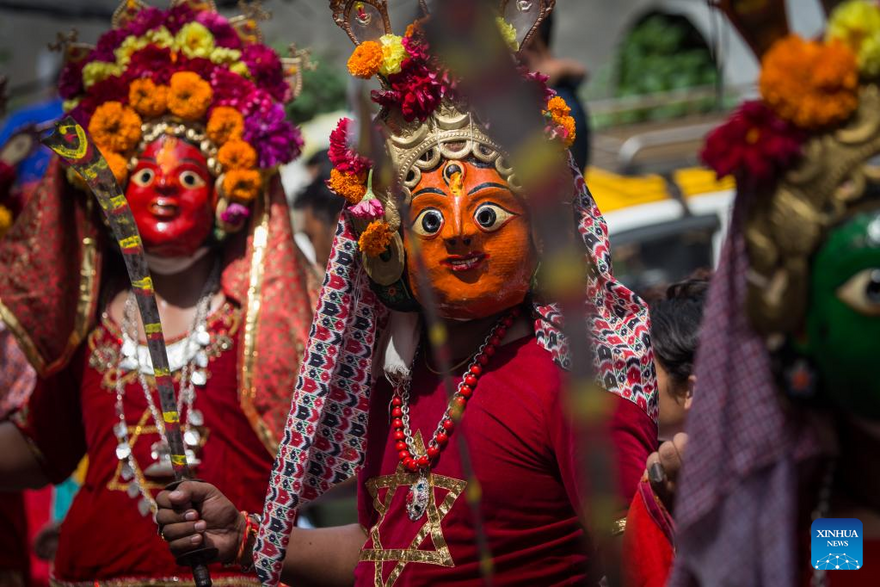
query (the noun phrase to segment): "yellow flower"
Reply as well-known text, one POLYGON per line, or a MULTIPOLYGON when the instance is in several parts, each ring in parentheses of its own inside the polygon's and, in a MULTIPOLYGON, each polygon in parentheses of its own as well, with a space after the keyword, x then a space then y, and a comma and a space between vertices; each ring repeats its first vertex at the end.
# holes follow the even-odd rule
POLYGON ((380 37, 380 41, 383 54, 383 61, 379 68, 379 72, 385 76, 400 72, 402 62, 409 56, 402 43, 402 37, 391 34, 387 34, 380 37))
POLYGON ((113 76, 120 76, 123 72, 123 68, 117 64, 113 63, 98 61, 92 61, 84 66, 82 74, 83 80, 83 84, 86 89, 97 83, 105 80, 113 76))
POLYGON ((202 79, 197 73, 189 71, 181 71, 173 74, 170 80, 170 88, 168 102, 168 108, 174 115, 186 120, 198 120, 204 115, 211 103, 213 96, 213 91, 209 83, 202 79))
POLYGON ((352 54, 348 61, 347 66, 351 75, 364 79, 370 79, 378 72, 383 63, 384 57, 384 53, 382 47, 378 42, 372 41, 367 41, 360 44, 352 54))
POLYGON ((256 167, 257 161, 257 154, 253 147, 245 141, 241 140, 232 140, 225 143, 218 151, 218 161, 222 166, 224 170, 249 169, 256 167))
POLYGON ((346 199, 350 204, 355 205, 359 203, 366 193, 367 189, 362 178, 354 174, 341 172, 336 169, 332 169, 328 183, 328 187, 338 195, 346 199))
POLYGON ((175 37, 173 47, 177 51, 182 53, 187 57, 192 58, 199 57, 208 59, 215 48, 214 37, 206 27, 197 22, 190 22, 183 26, 179 31, 175 37))
POLYGON ((10 210, 4 206, 0 205, 0 239, 2 239, 11 227, 13 223, 13 219, 12 214, 10 210))
POLYGON ((252 77, 249 70, 245 62, 239 61, 234 63, 229 67, 229 71, 238 75, 245 77, 249 79, 252 77))
POLYGON ((132 109, 116 101, 108 101, 98 107, 89 122, 88 130, 98 147, 104 150, 123 152, 130 151, 141 139, 142 133, 141 126, 142 122, 140 116, 132 109))
POLYGON ((81 101, 81 98, 74 98, 76 99, 66 100, 62 102, 62 108, 64 112, 69 112, 78 106, 81 101))
POLYGON ((233 170, 226 172, 222 184, 223 190, 227 198, 246 203, 257 197, 262 186, 262 180, 259 172, 255 170, 233 170))
POLYGON ((377 220, 370 223, 361 235, 358 242, 360 250, 369 256, 376 257, 382 254, 388 247, 392 239, 393 235, 389 224, 383 220, 377 220))
POLYGON ((128 177, 128 161, 121 154, 111 151, 103 151, 102 153, 119 185, 123 188, 128 177))
POLYGON ((517 40, 517 34, 516 29, 501 16, 496 16, 496 23, 505 42, 511 50, 515 52, 519 50, 519 44, 517 40))
POLYGON ((142 49, 147 46, 148 42, 145 37, 127 36, 120 45, 114 52, 117 64, 123 67, 127 66, 130 60, 132 54, 142 49))
POLYGON ((245 66, 245 71, 247 71, 245 63, 239 61, 241 54, 239 50, 222 47, 216 47, 210 53, 209 58, 212 63, 219 64, 232 64, 234 65, 240 63, 245 66))
POLYGON ((129 88, 129 103, 141 116, 152 118, 158 117, 165 113, 167 108, 168 86, 158 86, 149 78, 133 80, 129 88))
POLYGON ((838 6, 830 16, 826 33, 826 41, 837 39, 850 47, 857 56, 860 71, 867 76, 875 76, 880 75, 880 8, 874 3, 861 0, 851 0, 838 6))
POLYGON ((219 146, 231 140, 240 139, 244 130, 244 122, 243 115, 237 110, 231 107, 225 106, 219 106, 213 110, 206 129, 207 134, 210 140, 219 146))

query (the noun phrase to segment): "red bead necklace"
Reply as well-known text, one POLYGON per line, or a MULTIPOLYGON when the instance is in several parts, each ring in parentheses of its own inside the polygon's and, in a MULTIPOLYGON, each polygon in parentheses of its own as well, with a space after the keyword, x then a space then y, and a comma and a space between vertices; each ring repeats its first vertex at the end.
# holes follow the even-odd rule
POLYGON ((400 461, 408 471, 426 473, 437 461, 455 428, 455 421, 460 418, 475 390, 485 367, 496 351, 507 331, 521 311, 519 307, 515 307, 493 327, 467 367, 455 393, 451 399, 432 437, 427 446, 424 454, 419 454, 410 430, 409 417, 410 378, 394 390, 391 413, 393 433, 400 461))

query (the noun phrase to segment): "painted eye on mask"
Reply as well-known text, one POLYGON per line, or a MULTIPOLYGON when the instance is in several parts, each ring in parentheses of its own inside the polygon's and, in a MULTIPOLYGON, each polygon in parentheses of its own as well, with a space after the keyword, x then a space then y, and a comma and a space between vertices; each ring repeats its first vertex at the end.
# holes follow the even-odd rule
POLYGON ((192 189, 204 186, 206 183, 204 179, 199 175, 196 172, 187 170, 182 172, 179 177, 181 183, 184 187, 192 189))
POLYGON ((412 227, 414 232, 422 236, 428 237, 436 235, 442 229, 444 222, 444 218, 442 214, 439 210, 432 208, 427 208, 420 213, 415 220, 412 227))
POLYGON ((517 216, 517 214, 512 213, 494 203, 485 203, 477 208, 474 214, 474 219, 479 227, 486 232, 492 232, 498 230, 511 219, 517 216))
POLYGON ((155 173, 152 169, 144 168, 139 171, 132 176, 132 181, 137 185, 141 187, 147 187, 152 184, 155 177, 155 173))
POLYGON ((837 294, 839 299, 856 311, 868 316, 880 316, 880 268, 870 268, 857 273, 839 288, 837 294))

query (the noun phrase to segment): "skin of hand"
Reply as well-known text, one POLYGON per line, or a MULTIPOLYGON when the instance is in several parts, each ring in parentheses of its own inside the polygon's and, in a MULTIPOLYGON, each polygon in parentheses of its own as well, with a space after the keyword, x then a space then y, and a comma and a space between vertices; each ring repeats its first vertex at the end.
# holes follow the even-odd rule
POLYGON ((178 557, 204 546, 217 548, 219 552, 217 559, 224 563, 231 563, 236 556, 241 543, 246 524, 244 517, 235 506, 214 486, 208 483, 187 481, 181 484, 173 491, 163 491, 156 498, 158 508, 156 519, 160 534, 168 543, 173 556, 178 557))
POLYGON ((677 482, 686 448, 688 437, 686 433, 678 433, 670 441, 666 441, 661 444, 657 452, 652 453, 646 460, 646 466, 650 483, 655 494, 660 498, 667 510, 672 511, 677 487, 677 482))

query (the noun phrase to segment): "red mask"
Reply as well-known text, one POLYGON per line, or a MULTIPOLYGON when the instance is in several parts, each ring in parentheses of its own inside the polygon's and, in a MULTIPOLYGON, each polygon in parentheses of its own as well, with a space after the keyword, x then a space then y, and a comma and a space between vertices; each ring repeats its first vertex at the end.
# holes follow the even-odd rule
POLYGON ((494 168, 480 168, 467 162, 449 161, 433 172, 424 174, 414 190, 410 210, 411 229, 407 233, 407 268, 411 287, 416 300, 422 301, 418 280, 414 278, 417 270, 409 239, 418 238, 426 269, 438 303, 438 310, 443 317, 461 319, 475 319, 493 315, 522 302, 528 292, 530 280, 536 266, 536 254, 532 245, 529 218, 525 206, 509 189, 506 182, 494 168))
POLYGON ((169 136, 162 136, 146 146, 129 178, 126 194, 147 252, 164 257, 185 257, 193 255, 206 240, 213 226, 213 182, 205 158, 197 148, 183 140, 169 136))

